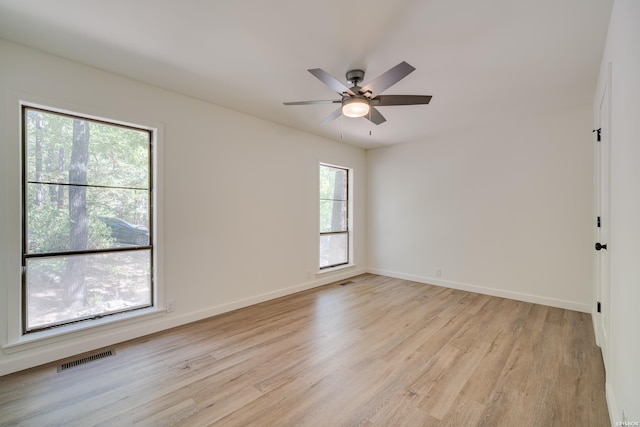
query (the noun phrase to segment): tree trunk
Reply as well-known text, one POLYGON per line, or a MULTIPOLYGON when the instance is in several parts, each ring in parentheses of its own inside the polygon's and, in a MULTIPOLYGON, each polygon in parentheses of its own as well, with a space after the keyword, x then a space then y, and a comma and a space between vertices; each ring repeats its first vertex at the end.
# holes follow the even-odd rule
MULTIPOLYGON (((334 202, 332 210, 332 222, 331 227, 332 231, 346 231, 347 227, 343 203, 338 202, 334 202)), ((344 190, 346 187, 346 172, 339 172, 335 173, 335 179, 333 195, 334 200, 345 199, 344 194, 344 190)), ((343 246, 342 243, 342 239, 332 238, 330 240, 330 253, 334 254, 341 254, 343 246)))
MULTIPOLYGON (((332 211, 332 231, 344 231, 346 223, 343 225, 343 203, 334 203, 332 211)), ((335 179, 333 195, 334 200, 341 199, 343 195, 344 189, 346 186, 345 177, 346 179, 346 173, 339 172, 335 174, 335 179)))
MULTIPOLYGON (((69 172, 69 208, 70 230, 70 250, 75 251, 88 249, 88 227, 86 201, 87 167, 90 135, 89 122, 81 120, 73 120, 73 141, 69 172)), ((67 287, 67 300, 72 310, 82 309, 86 304, 85 285, 86 259, 84 255, 69 257, 65 276, 67 287)))
MULTIPOLYGON (((64 202, 65 186, 61 185, 57 185, 57 209, 64 209, 64 202)), ((65 154, 64 147, 61 147, 59 151, 58 160, 58 171, 61 179, 63 174, 65 165, 65 154)))
POLYGON ((36 192, 36 206, 42 206, 44 201, 44 186, 42 183, 43 155, 42 150, 42 135, 43 131, 42 120, 42 113, 36 113, 35 124, 36 130, 35 153, 36 160, 35 169, 35 181, 38 182, 36 192))

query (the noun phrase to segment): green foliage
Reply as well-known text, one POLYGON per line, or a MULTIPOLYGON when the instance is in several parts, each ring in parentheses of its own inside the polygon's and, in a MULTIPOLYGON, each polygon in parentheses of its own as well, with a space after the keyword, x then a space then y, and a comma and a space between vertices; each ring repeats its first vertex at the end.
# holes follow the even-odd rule
MULTIPOLYGON (((28 244, 30 253, 41 253, 62 252, 70 250, 70 240, 69 242, 70 229, 69 212, 65 209, 58 209, 48 204, 41 206, 33 206, 29 213, 28 244)), ((86 249, 96 249, 112 247, 115 240, 111 235, 111 230, 101 221, 94 217, 88 217, 89 237, 89 247, 86 249)))

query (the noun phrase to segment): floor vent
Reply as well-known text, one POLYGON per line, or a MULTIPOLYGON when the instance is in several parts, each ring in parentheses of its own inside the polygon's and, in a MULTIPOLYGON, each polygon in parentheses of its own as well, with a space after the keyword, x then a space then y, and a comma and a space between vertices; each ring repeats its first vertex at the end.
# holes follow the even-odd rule
POLYGON ((342 283, 340 283, 341 286, 350 285, 348 284, 352 284, 355 282, 351 280, 347 280, 349 281, 346 281, 342 283))
POLYGON ((84 356, 78 359, 76 359, 63 363, 58 366, 57 372, 61 372, 68 369, 84 364, 97 360, 116 355, 114 349, 109 350, 100 352, 101 353, 95 353, 84 356))

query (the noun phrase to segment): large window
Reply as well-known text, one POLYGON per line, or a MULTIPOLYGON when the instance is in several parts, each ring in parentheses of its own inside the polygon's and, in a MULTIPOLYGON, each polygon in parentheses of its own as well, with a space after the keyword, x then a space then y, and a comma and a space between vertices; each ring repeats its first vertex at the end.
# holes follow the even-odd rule
POLYGON ((349 202, 348 197, 349 169, 321 164, 319 173, 320 181, 320 258, 319 263, 320 269, 329 268, 349 263, 349 202))
POLYGON ((22 328, 24 333, 153 306, 152 166, 152 131, 28 106, 22 107, 23 143, 23 257, 22 328))

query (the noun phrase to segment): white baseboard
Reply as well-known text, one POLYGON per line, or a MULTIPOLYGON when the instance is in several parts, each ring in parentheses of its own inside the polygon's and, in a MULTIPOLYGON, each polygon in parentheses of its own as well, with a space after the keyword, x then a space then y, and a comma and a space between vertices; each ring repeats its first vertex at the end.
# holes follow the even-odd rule
POLYGON ((608 407, 611 426, 615 426, 622 422, 621 415, 621 411, 617 403, 613 389, 610 382, 605 382, 606 399, 608 407))
POLYGON ((476 285, 444 280, 438 278, 414 275, 373 268, 367 268, 366 272, 370 273, 422 283, 483 294, 521 301, 544 305, 587 313, 592 312, 589 306, 581 303, 529 294, 516 292, 476 285))

